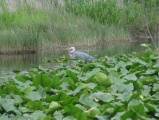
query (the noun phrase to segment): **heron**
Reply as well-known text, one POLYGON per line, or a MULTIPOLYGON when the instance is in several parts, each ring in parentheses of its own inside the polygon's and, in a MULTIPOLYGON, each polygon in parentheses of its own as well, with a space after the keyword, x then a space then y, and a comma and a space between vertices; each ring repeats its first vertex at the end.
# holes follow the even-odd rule
POLYGON ((91 56, 86 53, 78 51, 76 51, 74 46, 68 46, 69 54, 71 58, 80 57, 84 60, 86 61, 89 60, 94 60, 94 57, 91 56))

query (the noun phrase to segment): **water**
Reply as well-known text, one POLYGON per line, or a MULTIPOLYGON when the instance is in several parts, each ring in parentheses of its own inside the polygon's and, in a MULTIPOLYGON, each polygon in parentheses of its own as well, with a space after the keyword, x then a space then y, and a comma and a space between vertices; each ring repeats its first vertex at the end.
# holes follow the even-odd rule
MULTIPOLYGON (((41 66, 45 68, 49 68, 54 67, 55 63, 52 61, 55 59, 59 58, 59 57, 64 55, 67 57, 68 57, 68 53, 66 49, 61 49, 57 50, 52 50, 48 52, 42 53, 32 54, 14 55, 0 55, 0 73, 5 72, 11 72, 14 70, 18 70, 22 71, 31 69, 32 68, 37 66, 41 66), (52 63, 48 63, 47 64, 46 59, 50 59, 52 63)), ((135 42, 131 42, 131 43, 117 44, 117 43, 110 44, 97 46, 98 47, 84 48, 78 48, 78 50, 85 52, 93 56, 97 55, 104 56, 112 56, 116 54, 126 54, 134 52, 141 52, 145 50, 145 48, 144 48, 139 45, 143 42, 139 43, 135 42)), ((144 41, 143 43, 145 43, 144 41)))

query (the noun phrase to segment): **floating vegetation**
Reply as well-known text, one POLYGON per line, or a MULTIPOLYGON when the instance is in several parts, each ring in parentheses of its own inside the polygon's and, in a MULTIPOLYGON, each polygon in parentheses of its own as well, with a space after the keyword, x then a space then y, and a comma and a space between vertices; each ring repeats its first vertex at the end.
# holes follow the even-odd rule
POLYGON ((123 120, 128 119, 159 119, 159 79, 158 75, 159 69, 159 65, 158 61, 159 57, 156 52, 148 48, 145 52, 139 53, 134 53, 126 55, 124 54, 115 55, 114 57, 102 57, 97 59, 93 61, 85 62, 79 59, 73 60, 73 64, 69 65, 70 60, 64 57, 56 60, 59 64, 59 68, 49 69, 40 67, 34 68, 28 71, 21 71, 21 72, 17 70, 15 74, 8 78, 0 79, 4 81, 0 87, 0 119, 10 120, 27 119, 39 120, 41 119, 46 120, 50 119, 59 120, 90 120, 94 119, 103 120, 109 119, 114 120, 119 119, 123 120))

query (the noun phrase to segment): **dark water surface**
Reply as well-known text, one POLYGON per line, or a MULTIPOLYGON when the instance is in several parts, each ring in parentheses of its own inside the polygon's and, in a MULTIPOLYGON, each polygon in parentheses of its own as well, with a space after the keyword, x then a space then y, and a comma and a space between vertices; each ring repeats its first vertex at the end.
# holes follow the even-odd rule
MULTIPOLYGON (((11 72, 14 70, 18 70, 22 71, 31 69, 32 68, 37 66, 41 66, 45 68, 50 68, 54 67, 55 63, 54 64, 53 60, 58 58, 64 55, 67 57, 68 57, 68 53, 66 49, 59 49, 57 50, 52 50, 48 52, 42 53, 31 54, 13 55, 0 55, 0 73, 7 72, 11 72), (48 59, 52 60, 51 61, 51 63, 48 63, 44 61, 48 59)), ((85 52, 93 56, 99 55, 102 56, 112 56, 118 54, 126 54, 134 52, 141 52, 145 50, 145 48, 141 47, 140 44, 145 43, 147 42, 139 42, 141 43, 136 42, 133 42, 129 43, 118 43, 113 44, 101 45, 96 47, 86 48, 81 48, 77 50, 85 52)))

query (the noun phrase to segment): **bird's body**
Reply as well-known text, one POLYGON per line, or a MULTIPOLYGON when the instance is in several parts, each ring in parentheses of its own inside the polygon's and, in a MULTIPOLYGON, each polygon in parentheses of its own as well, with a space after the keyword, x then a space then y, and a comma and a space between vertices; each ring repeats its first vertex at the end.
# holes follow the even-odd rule
POLYGON ((69 48, 69 53, 71 58, 80 57, 84 60, 93 60, 95 58, 83 52, 77 51, 76 52, 75 47, 69 47, 68 50, 69 48))

